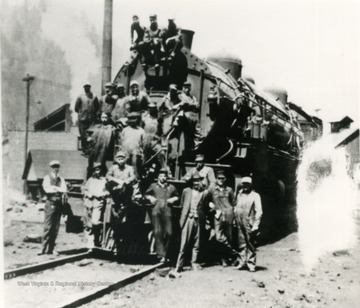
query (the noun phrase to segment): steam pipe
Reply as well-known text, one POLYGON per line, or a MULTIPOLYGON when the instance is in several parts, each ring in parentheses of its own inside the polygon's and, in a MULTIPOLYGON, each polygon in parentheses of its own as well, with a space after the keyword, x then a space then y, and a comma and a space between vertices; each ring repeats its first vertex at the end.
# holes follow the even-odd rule
POLYGON ((103 40, 102 63, 102 94, 104 94, 104 86, 106 82, 111 82, 111 76, 112 54, 112 30, 113 8, 113 0, 104 0, 104 17, 103 36, 103 40))

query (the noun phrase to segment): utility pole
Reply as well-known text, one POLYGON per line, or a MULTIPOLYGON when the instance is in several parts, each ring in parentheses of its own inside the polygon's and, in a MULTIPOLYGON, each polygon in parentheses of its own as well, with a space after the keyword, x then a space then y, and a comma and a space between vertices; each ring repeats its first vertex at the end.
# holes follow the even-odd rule
POLYGON ((101 87, 102 94, 104 94, 104 86, 106 82, 111 82, 111 77, 112 55, 112 31, 113 9, 113 0, 104 0, 104 16, 103 35, 103 39, 102 62, 102 82, 101 87))
MULTIPOLYGON (((23 79, 23 81, 26 82, 26 118, 25 137, 25 150, 24 165, 25 168, 26 164, 28 148, 28 141, 29 119, 30 99, 30 87, 31 83, 35 78, 34 76, 30 76, 28 73, 23 79)), ((26 181, 25 179, 24 186, 24 192, 26 195, 26 181)))

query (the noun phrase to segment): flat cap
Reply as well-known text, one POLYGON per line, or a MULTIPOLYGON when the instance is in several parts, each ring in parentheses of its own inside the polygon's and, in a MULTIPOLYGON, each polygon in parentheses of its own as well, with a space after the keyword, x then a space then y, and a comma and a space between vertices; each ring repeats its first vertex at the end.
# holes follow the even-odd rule
POLYGON ((51 162, 50 160, 49 166, 51 167, 56 166, 60 166, 60 162, 57 160, 52 160, 51 162))
POLYGON ((95 162, 93 165, 92 170, 95 170, 97 168, 101 168, 101 166, 102 166, 100 162, 95 162))
POLYGON ((139 112, 130 112, 127 116, 128 119, 136 119, 141 117, 139 116, 141 116, 139 112))
POLYGON ((112 82, 108 82, 105 84, 105 88, 108 88, 113 87, 113 83, 112 82))
POLYGON ((221 177, 225 177, 225 172, 222 170, 218 170, 214 173, 216 174, 216 178, 221 177))
POLYGON ((150 102, 149 102, 148 106, 149 108, 153 108, 157 107, 156 103, 152 101, 150 102))
POLYGON ((190 180, 193 181, 198 181, 203 179, 203 177, 197 172, 195 172, 191 178, 190 180))
POLYGON ((202 161, 204 161, 204 155, 202 154, 197 154, 195 158, 195 162, 202 161))
POLYGON ((91 87, 91 84, 89 83, 84 83, 83 87, 91 87))
POLYGON ((166 168, 161 168, 159 172, 159 174, 164 174, 168 175, 169 174, 169 170, 166 168))
POLYGON ((192 85, 190 81, 186 81, 183 86, 188 86, 186 87, 192 86, 192 85))
POLYGON ((125 86, 121 83, 120 83, 116 85, 116 88, 125 88, 125 86))
POLYGON ((246 184, 244 183, 248 184, 252 184, 252 178, 250 177, 243 177, 241 180, 241 184, 246 184))
POLYGON ((170 90, 178 90, 177 85, 175 84, 170 84, 169 87, 170 90))
POLYGON ((140 86, 139 85, 138 81, 134 80, 133 79, 130 83, 130 87, 131 87, 134 85, 140 86))
POLYGON ((150 15, 149 18, 153 19, 157 19, 157 15, 155 13, 154 15, 150 15))
POLYGON ((116 158, 119 157, 126 157, 126 153, 123 151, 121 150, 117 152, 115 156, 116 158))

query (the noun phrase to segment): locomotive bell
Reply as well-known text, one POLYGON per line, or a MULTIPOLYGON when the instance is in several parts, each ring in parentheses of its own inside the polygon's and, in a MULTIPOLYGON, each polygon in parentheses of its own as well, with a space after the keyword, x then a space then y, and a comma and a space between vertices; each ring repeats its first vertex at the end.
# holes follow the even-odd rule
POLYGON ((242 62, 240 58, 238 56, 223 49, 219 52, 211 54, 207 57, 207 61, 213 62, 219 65, 226 70, 230 69, 229 70, 231 74, 235 79, 236 80, 241 77, 242 69, 242 62))

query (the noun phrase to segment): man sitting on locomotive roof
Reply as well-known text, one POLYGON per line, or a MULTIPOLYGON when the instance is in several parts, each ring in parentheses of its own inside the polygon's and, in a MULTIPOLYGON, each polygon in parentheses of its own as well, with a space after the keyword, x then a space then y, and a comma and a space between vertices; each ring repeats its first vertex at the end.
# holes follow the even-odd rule
POLYGON ((87 245, 90 250, 94 247, 100 247, 100 235, 102 226, 102 222, 104 218, 104 212, 106 204, 106 199, 109 194, 106 188, 106 181, 105 177, 101 174, 102 170, 101 171, 102 167, 100 163, 96 162, 93 166, 92 171, 92 175, 87 181, 83 188, 84 198, 84 205, 85 213, 84 218, 85 235, 87 239, 87 245))
POLYGON ((177 26, 174 21, 174 18, 169 18, 168 21, 168 26, 163 32, 161 38, 162 36, 162 42, 166 55, 170 61, 174 58, 177 52, 181 50, 182 46, 181 35, 181 31, 177 26))
POLYGON ((140 26, 139 17, 136 15, 135 14, 132 18, 133 22, 131 25, 131 44, 137 44, 143 41, 145 31, 143 27, 140 26), (134 41, 134 33, 136 33, 136 38, 134 41))
POLYGON ((215 180, 215 175, 213 170, 211 167, 205 166, 204 159, 204 155, 200 154, 196 155, 195 160, 196 166, 190 169, 185 175, 182 179, 187 181, 191 180, 192 176, 197 173, 199 173, 199 174, 202 178, 201 182, 202 188, 207 189, 211 185, 215 185, 216 179, 215 180))
POLYGON ((119 151, 116 155, 114 164, 109 169, 106 175, 107 184, 107 188, 109 191, 113 201, 112 208, 112 215, 111 222, 112 228, 114 232, 114 238, 118 249, 119 247, 120 240, 120 236, 119 229, 124 217, 125 217, 126 207, 130 206, 133 192, 133 185, 136 179, 134 169, 132 166, 126 164, 126 153, 123 151, 119 151))
POLYGON ((169 245, 173 235, 172 216, 172 206, 175 205, 178 200, 178 193, 175 187, 167 182, 168 172, 167 167, 160 170, 158 177, 158 182, 151 184, 147 191, 146 190, 145 198, 149 200, 153 206, 151 210, 151 218, 153 227, 153 231, 155 239, 155 244, 157 255, 161 262, 168 262, 169 245))
POLYGON ((142 91, 139 90, 139 83, 135 80, 134 80, 130 82, 130 93, 128 98, 129 100, 129 112, 139 112, 143 113, 148 110, 148 106, 150 102, 150 99, 146 92, 142 91))
POLYGON ((138 178, 141 174, 144 145, 145 133, 144 129, 139 126, 140 118, 140 113, 132 112, 127 115, 128 121, 127 120, 128 126, 123 129, 120 135, 121 148, 128 154, 129 158, 128 160, 135 169, 135 173, 138 178))

